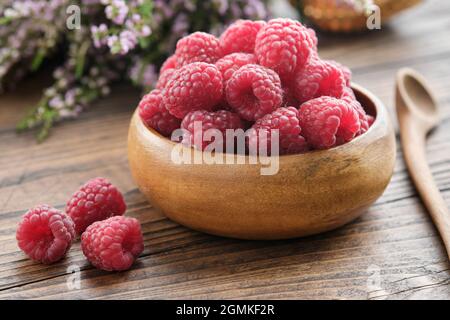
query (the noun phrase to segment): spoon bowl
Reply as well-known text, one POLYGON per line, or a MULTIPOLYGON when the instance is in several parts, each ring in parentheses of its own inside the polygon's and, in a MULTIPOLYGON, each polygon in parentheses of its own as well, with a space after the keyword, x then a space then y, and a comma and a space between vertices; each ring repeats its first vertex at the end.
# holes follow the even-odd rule
POLYGON ((404 68, 399 70, 397 77, 397 88, 398 92, 397 97, 397 107, 399 112, 404 113, 411 113, 416 120, 420 122, 424 129, 428 132, 439 124, 440 120, 436 100, 424 77, 416 71, 410 68, 404 68))

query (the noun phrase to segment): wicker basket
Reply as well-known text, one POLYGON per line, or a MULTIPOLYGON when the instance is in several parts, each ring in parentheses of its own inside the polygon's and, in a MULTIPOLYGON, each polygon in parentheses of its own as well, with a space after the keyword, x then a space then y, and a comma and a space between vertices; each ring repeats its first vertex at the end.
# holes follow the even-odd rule
MULTIPOLYGON (((333 32, 349 32, 362 31, 366 29, 367 15, 367 11, 362 8, 356 8, 351 5, 339 3, 335 0, 290 0, 293 5, 302 11, 302 15, 316 25, 320 29, 333 32)), ((382 24, 389 19, 389 18, 403 10, 418 4, 424 0, 369 0, 371 1, 364 1, 368 4, 376 4, 380 9, 382 24)))

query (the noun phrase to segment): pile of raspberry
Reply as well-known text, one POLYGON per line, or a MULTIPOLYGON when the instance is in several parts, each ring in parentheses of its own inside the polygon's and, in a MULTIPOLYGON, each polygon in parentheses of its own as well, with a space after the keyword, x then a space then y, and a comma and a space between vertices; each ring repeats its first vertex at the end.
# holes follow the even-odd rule
MULTIPOLYGON (((279 154, 294 154, 316 149, 326 149, 348 142, 367 131, 374 119, 364 111, 350 87, 351 71, 346 67, 334 61, 320 59, 317 50, 317 38, 314 31, 291 19, 279 18, 267 22, 261 21, 239 20, 228 27, 219 38, 203 32, 195 32, 179 40, 174 54, 168 58, 161 68, 156 88, 143 97, 138 107, 140 116, 144 123, 169 138, 176 129, 185 129, 181 141, 193 145, 194 137, 207 129, 216 129, 224 135, 226 129, 247 129, 247 152, 269 137, 272 130, 279 130, 279 154), (201 121, 201 126, 194 126, 194 121, 201 121)), ((203 150, 208 143, 194 146, 203 150)))
POLYGON ((47 264, 55 263, 63 258, 71 247, 77 236, 81 235, 81 245, 83 253, 91 264, 100 269, 108 271, 121 271, 129 269, 137 258, 142 253, 144 246, 140 223, 137 219, 123 216, 126 210, 126 206, 123 196, 119 190, 107 180, 103 178, 96 178, 88 181, 76 191, 68 201, 64 212, 45 204, 38 205, 30 209, 22 218, 16 232, 16 238, 20 249, 33 260, 47 264))

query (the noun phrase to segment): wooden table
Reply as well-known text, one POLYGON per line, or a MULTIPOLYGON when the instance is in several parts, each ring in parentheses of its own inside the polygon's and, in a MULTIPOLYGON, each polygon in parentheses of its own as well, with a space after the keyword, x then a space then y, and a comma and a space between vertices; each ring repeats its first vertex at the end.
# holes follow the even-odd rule
MULTIPOLYGON (((35 144, 32 132, 17 136, 13 126, 24 114, 27 107, 39 97, 39 75, 24 82, 18 90, 0 99, 0 298, 112 299, 197 298, 213 298, 376 299, 450 298, 450 269, 442 244, 408 177, 399 147, 395 173, 385 194, 360 219, 338 230, 321 235, 296 240, 264 242, 241 241, 211 236, 189 230, 167 219, 147 202, 133 183, 128 168, 126 150, 127 126, 138 96, 138 91, 123 85, 116 87, 113 95, 82 115, 79 119, 56 127, 45 144, 35 144), (15 228, 22 214, 30 207, 38 203, 48 203, 62 209, 68 197, 80 184, 95 176, 109 177, 124 193, 129 208, 127 214, 141 220, 145 239, 145 250, 132 270, 121 273, 108 273, 97 270, 88 264, 82 255, 79 242, 75 243, 67 258, 57 264, 46 266, 30 261, 18 250, 15 239, 15 228), (77 269, 81 270, 80 289, 68 286, 77 275, 70 272, 77 269)), ((377 94, 389 108, 395 121, 393 106, 394 75, 399 67, 406 66, 417 68, 432 82, 442 109, 443 125, 429 138, 428 155, 435 180, 450 205, 450 4, 446 1, 428 1, 425 5, 404 14, 381 31, 366 35, 339 37, 321 36, 320 54, 326 58, 333 58, 350 66, 354 72, 354 79, 377 94)))

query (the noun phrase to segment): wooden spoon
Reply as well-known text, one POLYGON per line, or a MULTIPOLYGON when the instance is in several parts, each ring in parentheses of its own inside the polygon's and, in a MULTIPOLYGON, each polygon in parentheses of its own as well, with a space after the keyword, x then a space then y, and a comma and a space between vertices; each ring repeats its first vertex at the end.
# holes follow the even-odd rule
POLYGON ((427 135, 431 130, 439 124, 439 118, 437 104, 433 94, 427 85, 425 79, 416 71, 408 68, 404 68, 399 71, 397 75, 396 96, 396 106, 405 161, 413 181, 440 234, 445 246, 450 260, 450 217, 448 208, 433 179, 433 177, 427 162, 425 151, 425 143, 427 135))

